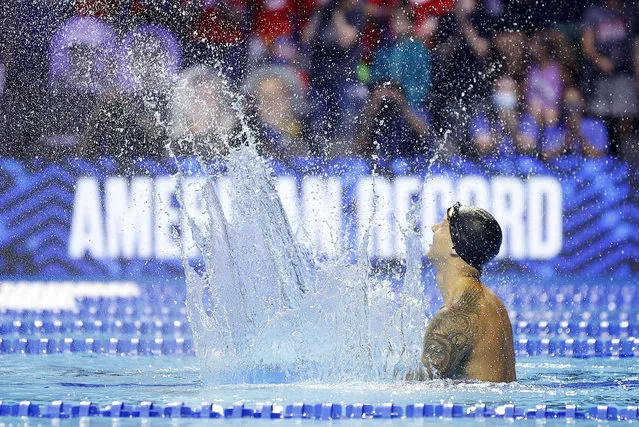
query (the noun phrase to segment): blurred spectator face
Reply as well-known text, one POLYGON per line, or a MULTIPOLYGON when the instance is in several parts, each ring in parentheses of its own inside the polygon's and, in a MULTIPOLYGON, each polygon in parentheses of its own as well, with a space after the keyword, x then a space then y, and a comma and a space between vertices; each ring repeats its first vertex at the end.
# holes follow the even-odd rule
POLYGON ((217 153, 224 151, 224 144, 236 122, 231 106, 231 100, 228 94, 226 85, 213 70, 203 66, 194 66, 184 71, 174 89, 172 101, 172 134, 174 139, 204 136, 206 135, 216 137, 210 142, 217 153))
POLYGON ((493 105, 497 111, 501 112, 516 111, 518 104, 518 97, 517 84, 514 79, 507 77, 502 77, 496 82, 493 97, 493 105))
POLYGON ((222 105, 222 97, 219 92, 219 88, 207 81, 203 81, 195 84, 193 88, 193 98, 188 113, 190 116, 190 126, 194 133, 199 134, 207 133, 212 129, 222 133, 230 131, 234 124, 234 118, 228 106, 222 105))
POLYGON ((402 7, 398 7, 393 10, 390 22, 392 31, 395 36, 399 38, 410 34, 412 30, 412 25, 411 20, 406 9, 402 7))
POLYGON ((477 5, 476 0, 458 0, 455 11, 458 14, 462 16, 468 16, 472 14, 476 9, 477 5))
POLYGON ((534 61, 538 62, 538 63, 546 61, 549 57, 549 53, 548 49, 546 45, 546 39, 542 33, 536 33, 532 38, 529 45, 530 53, 534 61))
POLYGON ((275 77, 266 77, 261 80, 258 88, 257 101, 258 113, 262 121, 267 124, 273 126, 277 129, 283 130, 284 122, 294 116, 292 109, 292 104, 291 95, 286 84, 282 79, 275 77))
POLYGON ((582 116, 585 108, 585 102, 579 90, 573 87, 565 90, 564 96, 564 109, 567 117, 578 117, 582 116))
POLYGON ((512 75, 518 74, 521 70, 524 64, 526 53, 526 38, 524 34, 519 32, 505 32, 498 34, 495 38, 495 46, 499 54, 499 58, 503 63, 506 68, 506 73, 512 75))

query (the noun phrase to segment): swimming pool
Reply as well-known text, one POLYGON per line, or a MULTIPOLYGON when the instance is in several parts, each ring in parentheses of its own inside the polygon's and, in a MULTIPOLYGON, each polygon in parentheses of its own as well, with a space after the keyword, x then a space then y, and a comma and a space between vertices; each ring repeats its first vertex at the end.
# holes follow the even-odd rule
MULTIPOLYGON (((265 401, 274 405, 270 412, 282 417, 318 418, 343 417, 395 417, 396 422, 409 422, 418 413, 424 419, 481 415, 515 419, 547 417, 633 419, 637 416, 639 380, 639 292, 632 283, 602 283, 574 280, 560 284, 526 284, 526 292, 514 292, 498 281, 491 283, 504 300, 510 312, 515 336, 518 382, 514 384, 483 384, 439 380, 420 383, 397 381, 372 381, 320 382, 300 376, 301 380, 282 384, 284 374, 276 369, 255 372, 252 383, 228 385, 206 384, 194 353, 191 332, 185 317, 184 294, 179 287, 136 284, 140 291, 137 296, 119 296, 80 297, 71 309, 3 309, 0 314, 0 387, 2 391, 1 422, 15 419, 10 415, 55 416, 77 416, 81 414, 146 417, 159 416, 202 416, 202 402, 210 402, 209 410, 221 417, 262 416, 265 401), (124 407, 114 406, 112 402, 124 402, 124 407)), ((432 307, 438 307, 438 296, 432 287, 427 287, 426 296, 432 307)))

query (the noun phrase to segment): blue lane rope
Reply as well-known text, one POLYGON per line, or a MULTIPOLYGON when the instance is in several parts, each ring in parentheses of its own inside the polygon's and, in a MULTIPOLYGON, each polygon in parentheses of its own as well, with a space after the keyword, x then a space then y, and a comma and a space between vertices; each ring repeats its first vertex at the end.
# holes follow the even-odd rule
MULTIPOLYGON (((0 338, 0 354, 28 354, 32 355, 43 354, 70 353, 92 353, 116 355, 185 355, 189 356, 194 355, 193 343, 190 338, 168 338, 158 337, 153 339, 129 338, 41 338, 0 338)), ((536 338, 532 339, 524 338, 515 340, 515 352, 518 357, 538 356, 586 358, 597 357, 639 357, 639 338, 630 337, 626 338, 606 338, 577 339, 571 338, 536 338)))
MULTIPOLYGON (((0 320, 0 336, 15 335, 26 336, 40 334, 66 334, 70 333, 87 334, 101 333, 139 335, 190 335, 191 331, 188 322, 184 319, 119 319, 115 318, 87 320, 53 318, 55 319, 26 318, 19 318, 0 320)), ((522 320, 513 323, 513 332, 516 336, 529 335, 533 338, 537 336, 551 337, 555 336, 564 337, 587 337, 600 338, 604 336, 617 337, 639 337, 639 320, 597 321, 573 320, 549 321, 540 321, 534 322, 522 320)))
MULTIPOLYGON (((184 328, 189 326, 185 314, 181 312, 125 314, 97 313, 83 314, 71 310, 57 311, 47 310, 43 311, 29 310, 20 311, 12 310, 0 311, 0 327, 7 331, 13 328, 13 322, 22 322, 22 328, 29 327, 29 323, 40 322, 54 328, 87 329, 127 328, 131 329, 184 328), (174 322, 180 322, 182 326, 170 326, 174 322)), ((524 332, 529 331, 533 332, 537 330, 550 332, 569 328, 576 331, 614 330, 616 328, 629 328, 639 332, 639 302, 634 310, 587 310, 571 309, 564 311, 546 307, 540 310, 531 309, 509 310, 514 329, 519 327, 524 332)))
POLYGON ((269 403, 259 403, 253 408, 248 408, 241 402, 237 402, 230 408, 205 402, 198 406, 190 407, 181 402, 168 403, 165 407, 149 402, 142 402, 138 405, 129 405, 122 402, 114 402, 102 408, 88 400, 77 404, 58 400, 47 404, 39 405, 29 401, 14 403, 0 402, 0 416, 59 419, 86 417, 131 418, 257 418, 280 419, 284 418, 324 420, 347 419, 439 418, 447 419, 460 418, 496 418, 516 420, 551 419, 581 419, 619 421, 632 421, 639 420, 638 406, 619 407, 603 405, 586 408, 581 408, 569 404, 560 409, 552 408, 542 404, 530 409, 523 408, 512 404, 493 407, 478 403, 469 407, 451 403, 433 405, 421 403, 410 404, 405 406, 388 403, 376 405, 362 403, 345 405, 337 403, 321 403, 315 404, 297 403, 284 406, 280 406, 269 403))
POLYGON ((513 323, 513 332, 518 335, 567 335, 571 336, 596 337, 603 335, 608 335, 617 337, 632 336, 639 336, 639 321, 619 320, 602 320, 598 321, 576 320, 546 321, 531 322, 524 320, 513 323))
POLYGON ((6 339, 0 338, 0 354, 27 354, 31 355, 65 353, 91 353, 134 356, 155 355, 175 355, 180 356, 185 355, 190 356, 195 355, 191 338, 157 338, 148 340, 137 338, 88 338, 28 338, 6 339))
POLYGON ((161 319, 147 319, 143 320, 123 319, 100 319, 90 320, 68 319, 39 319, 17 318, 12 320, 0 321, 0 336, 15 334, 23 335, 42 334, 77 333, 98 333, 135 334, 137 335, 154 334, 160 333, 165 335, 174 334, 182 335, 191 333, 187 320, 161 319))
POLYGON ((595 338, 577 339, 572 338, 564 339, 551 339, 547 338, 535 339, 523 338, 515 341, 515 352, 517 356, 541 356, 568 357, 580 358, 603 357, 639 357, 639 339, 632 337, 627 338, 609 338, 599 339, 595 338))

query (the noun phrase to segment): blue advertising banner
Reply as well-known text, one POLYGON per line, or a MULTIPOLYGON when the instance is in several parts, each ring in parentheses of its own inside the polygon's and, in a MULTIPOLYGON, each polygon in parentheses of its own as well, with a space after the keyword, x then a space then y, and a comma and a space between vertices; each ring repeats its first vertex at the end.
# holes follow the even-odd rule
MULTIPOLYGON (((404 253, 402 229, 407 226, 406 216, 418 196, 423 200, 418 216, 425 254, 432 237, 431 226, 440 220, 447 207, 458 201, 490 209, 502 225, 505 243, 492 269, 512 269, 544 276, 556 274, 577 274, 626 276, 639 271, 639 197, 631 189, 628 166, 609 158, 586 160, 569 157, 551 165, 527 158, 490 161, 478 164, 462 160, 430 165, 423 159, 394 161, 381 172, 360 159, 346 158, 326 164, 309 159, 289 165, 273 163, 278 193, 293 230, 302 230, 318 252, 328 254, 357 246, 366 230, 370 227, 369 255, 376 260, 401 259, 404 253)), ((182 277, 181 256, 183 248, 194 261, 198 257, 180 203, 191 217, 205 221, 206 214, 200 195, 205 180, 196 162, 186 159, 181 166, 191 164, 191 173, 176 179, 177 166, 174 160, 143 160, 125 166, 110 158, 93 161, 75 159, 53 164, 0 159, 0 276, 95 277, 128 278, 144 276, 175 279, 182 277)), ((229 221, 234 216, 229 201, 233 193, 222 172, 214 182, 229 221)), ((223 171, 223 164, 212 164, 210 170, 223 171)))

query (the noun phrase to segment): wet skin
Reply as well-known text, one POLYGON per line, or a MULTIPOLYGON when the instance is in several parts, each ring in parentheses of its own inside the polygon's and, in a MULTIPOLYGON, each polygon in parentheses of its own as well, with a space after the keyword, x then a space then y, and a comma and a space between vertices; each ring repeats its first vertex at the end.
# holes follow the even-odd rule
POLYGON ((506 309, 498 297, 479 280, 479 271, 464 263, 462 272, 457 274, 454 263, 464 262, 454 252, 447 215, 443 221, 434 226, 433 244, 430 249, 428 255, 438 271, 438 285, 444 294, 444 305, 431 320, 425 333, 422 360, 430 378, 461 378, 495 382, 511 382, 516 380, 514 350, 511 325, 506 309), (447 270, 446 274, 439 274, 443 270, 447 270))

